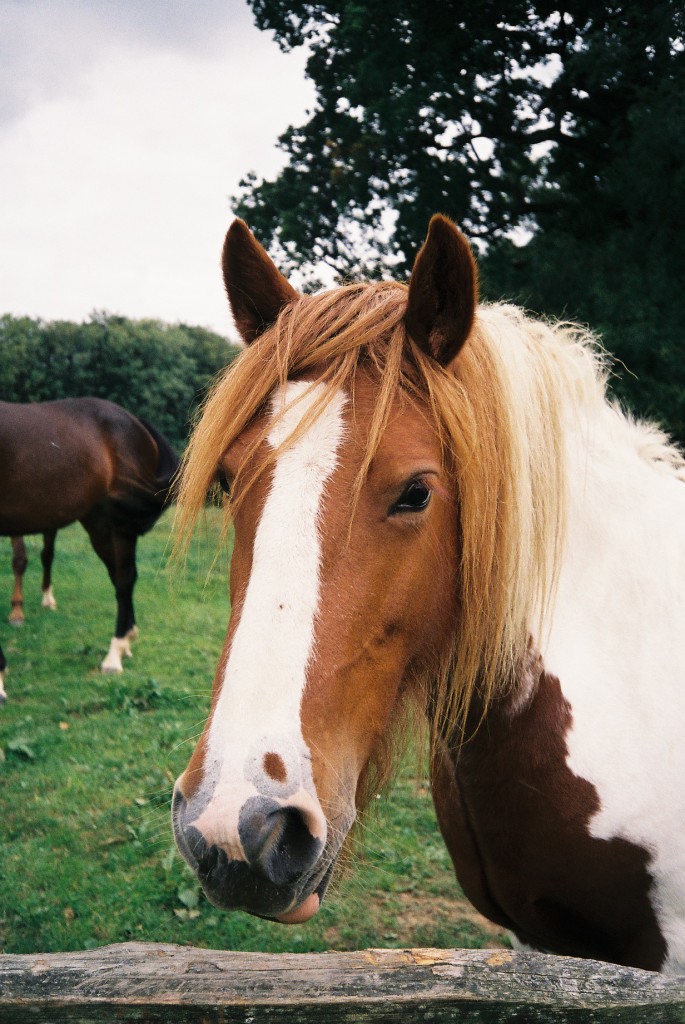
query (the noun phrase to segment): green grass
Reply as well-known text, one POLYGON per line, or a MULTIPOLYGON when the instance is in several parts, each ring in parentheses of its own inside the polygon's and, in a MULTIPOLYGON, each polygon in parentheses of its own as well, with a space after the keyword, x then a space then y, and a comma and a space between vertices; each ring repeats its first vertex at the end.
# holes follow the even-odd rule
MULTIPOLYGON (((353 861, 312 922, 291 928, 212 908, 174 848, 168 819, 173 782, 185 766, 206 718, 214 669, 229 617, 225 559, 210 572, 217 544, 218 522, 210 517, 207 532, 192 547, 185 570, 167 571, 171 518, 167 515, 140 544, 136 609, 141 634, 122 676, 104 676, 98 671, 115 623, 112 586, 80 526, 59 533, 54 578, 58 612, 40 608, 39 538, 27 538, 30 563, 25 579, 26 626, 15 631, 0 618, 0 639, 10 666, 5 682, 10 701, 0 709, 0 952, 73 950, 133 939, 184 943, 217 948, 272 951, 364 948, 368 946, 472 946, 501 944, 503 938, 476 916, 458 891, 449 859, 438 832, 425 779, 406 765, 390 794, 379 799, 366 827, 355 835, 353 861)), ((11 582, 9 541, 0 564, 0 588, 8 612, 11 582)))

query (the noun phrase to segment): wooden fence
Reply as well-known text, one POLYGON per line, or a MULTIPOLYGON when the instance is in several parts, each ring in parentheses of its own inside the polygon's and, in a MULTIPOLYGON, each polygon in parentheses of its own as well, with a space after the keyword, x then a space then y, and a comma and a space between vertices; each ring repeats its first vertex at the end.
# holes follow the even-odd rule
POLYGON ((0 955, 0 1024, 121 1024, 282 1024, 368 1024, 372 1022, 493 1024, 546 1022, 584 1024, 685 1024, 685 980, 596 962, 503 950, 375 949, 351 953, 268 954, 215 951, 172 945, 129 943, 78 953, 0 955))

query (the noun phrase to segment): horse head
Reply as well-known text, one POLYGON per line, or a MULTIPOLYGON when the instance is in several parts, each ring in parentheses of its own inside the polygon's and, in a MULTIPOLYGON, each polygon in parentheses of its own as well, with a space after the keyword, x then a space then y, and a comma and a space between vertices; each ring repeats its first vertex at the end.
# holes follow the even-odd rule
POLYGON ((452 449, 435 410, 436 396, 472 329, 476 299, 475 266, 466 240, 446 218, 434 217, 407 287, 393 283, 345 287, 317 296, 299 296, 240 220, 227 233, 223 257, 225 283, 234 318, 248 348, 212 396, 191 445, 181 499, 197 506, 213 478, 226 490, 236 536, 230 574, 231 618, 215 678, 210 715, 189 764, 174 788, 173 821, 177 844, 214 904, 292 923, 309 919, 319 906, 397 712, 417 693, 427 699, 425 680, 435 678, 454 638, 461 603, 454 577, 461 547, 452 449))

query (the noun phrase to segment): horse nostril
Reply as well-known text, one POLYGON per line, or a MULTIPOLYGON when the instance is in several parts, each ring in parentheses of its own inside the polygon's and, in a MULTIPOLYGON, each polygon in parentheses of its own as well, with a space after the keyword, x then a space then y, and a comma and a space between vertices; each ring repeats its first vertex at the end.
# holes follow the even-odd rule
POLYGON ((259 797, 254 797, 246 802, 241 812, 239 827, 241 841, 248 861, 253 871, 278 886, 288 884, 304 873, 315 864, 324 846, 323 841, 312 835, 304 814, 299 808, 291 806, 282 807, 274 801, 259 797))
POLYGON ((187 800, 177 785, 174 791, 172 806, 172 826, 175 839, 180 852, 194 871, 207 853, 207 843, 201 832, 193 826, 187 824, 187 800))

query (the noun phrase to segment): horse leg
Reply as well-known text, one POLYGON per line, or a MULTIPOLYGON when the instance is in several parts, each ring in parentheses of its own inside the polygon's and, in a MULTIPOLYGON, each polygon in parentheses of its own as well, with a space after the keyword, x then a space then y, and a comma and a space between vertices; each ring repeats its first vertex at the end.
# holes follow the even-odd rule
POLYGON ((25 620, 23 609, 23 576, 27 567, 28 561, 25 544, 22 536, 12 536, 11 540, 13 556, 12 565, 14 576, 14 586, 11 603, 12 608, 8 620, 13 626, 22 626, 25 620))
POLYGON ((41 553, 41 561, 43 569, 42 590, 42 606, 53 610, 57 610, 57 604, 53 592, 51 582, 51 571, 54 558, 55 548, 56 530, 43 533, 43 547, 41 553))
POLYGON ((0 706, 8 699, 4 688, 4 674, 6 667, 6 661, 1 647, 0 650, 0 706))
POLYGON ((132 596, 137 575, 135 555, 137 537, 124 536, 114 531, 106 515, 99 510, 81 520, 89 535, 93 548, 105 565, 115 589, 117 604, 117 615, 115 631, 107 654, 101 666, 103 672, 123 672, 122 658, 132 656, 130 642, 137 636, 132 596))
POLYGON ((113 579, 117 602, 117 614, 115 634, 111 641, 109 651, 101 667, 103 672, 119 672, 123 670, 122 657, 132 657, 131 643, 138 635, 133 604, 133 591, 137 577, 136 558, 136 538, 113 533, 114 568, 113 579))

